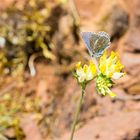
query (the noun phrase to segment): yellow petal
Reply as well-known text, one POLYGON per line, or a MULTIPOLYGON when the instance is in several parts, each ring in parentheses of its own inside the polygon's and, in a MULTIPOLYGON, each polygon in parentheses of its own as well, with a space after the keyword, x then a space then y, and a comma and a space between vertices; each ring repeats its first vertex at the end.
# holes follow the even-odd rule
POLYGON ((115 95, 117 94, 113 93, 108 87, 107 92, 110 96, 111 97, 113 98, 117 96, 115 95))
POLYGON ((77 64, 76 62, 76 68, 80 68, 81 67, 81 63, 80 60, 77 64))
POLYGON ((103 64, 99 66, 99 68, 101 72, 101 73, 105 73, 106 69, 106 65, 104 64, 103 64))
POLYGON ((91 71, 94 76, 96 73, 96 66, 92 63, 94 62, 90 62, 89 67, 89 68, 91 71))
POLYGON ((104 54, 100 57, 100 63, 104 62, 106 60, 107 56, 107 52, 105 50, 104 54))
POLYGON ((123 66, 120 62, 119 57, 118 59, 118 54, 112 51, 110 56, 108 58, 105 52, 102 57, 100 59, 99 70, 100 68, 101 73, 107 76, 108 77, 112 77, 114 73, 119 72, 122 70, 123 66))
POLYGON ((115 96, 116 98, 116 94, 112 92, 109 93, 110 97, 114 98, 115 96))

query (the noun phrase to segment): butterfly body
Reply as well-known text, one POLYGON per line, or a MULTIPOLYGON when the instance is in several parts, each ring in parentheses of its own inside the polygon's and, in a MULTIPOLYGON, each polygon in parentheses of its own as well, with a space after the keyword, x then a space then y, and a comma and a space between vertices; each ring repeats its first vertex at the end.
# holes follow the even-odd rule
POLYGON ((87 48, 88 48, 88 50, 91 55, 91 56, 96 57, 100 57, 107 48, 109 47, 110 43, 110 38, 108 34, 104 32, 98 32, 97 34, 93 32, 82 32, 82 37, 85 43, 87 48))

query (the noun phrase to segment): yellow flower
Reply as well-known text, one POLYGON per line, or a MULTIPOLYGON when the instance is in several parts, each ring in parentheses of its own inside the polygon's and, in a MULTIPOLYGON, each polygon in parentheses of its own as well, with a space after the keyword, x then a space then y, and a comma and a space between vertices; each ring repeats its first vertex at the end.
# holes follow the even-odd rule
POLYGON ((108 58, 106 51, 101 57, 99 62, 99 66, 100 74, 97 76, 96 83, 97 90, 103 95, 109 94, 111 97, 115 97, 116 96, 115 93, 114 93, 108 88, 111 88, 113 86, 113 82, 112 79, 118 79, 124 75, 126 73, 121 72, 122 68, 123 70, 123 65, 121 64, 117 54, 115 52, 111 52, 111 54, 108 58))
POLYGON ((100 59, 99 66, 100 72, 108 77, 112 78, 113 79, 118 79, 124 75, 124 73, 120 71, 123 69, 123 65, 121 64, 117 54, 116 53, 112 51, 110 56, 108 58, 106 51, 103 55, 103 57, 102 55, 100 59))
POLYGON ((105 75, 101 74, 100 73, 97 77, 96 82, 96 87, 99 93, 105 96, 107 94, 108 94, 112 97, 115 97, 116 95, 116 94, 112 92, 109 88, 113 86, 113 84, 112 80, 105 75))
POLYGON ((89 81, 93 79, 96 73, 96 69, 95 65, 91 62, 90 61, 89 65, 86 65, 86 63, 83 67, 81 64, 81 62, 78 62, 76 65, 76 76, 79 83, 87 83, 89 81))

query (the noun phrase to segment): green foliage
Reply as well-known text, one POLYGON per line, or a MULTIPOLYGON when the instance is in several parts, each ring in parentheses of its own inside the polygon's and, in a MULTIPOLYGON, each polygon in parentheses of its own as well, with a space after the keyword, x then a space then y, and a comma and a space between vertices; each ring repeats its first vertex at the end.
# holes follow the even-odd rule
POLYGON ((0 14, 0 67, 0 71, 1 73, 6 72, 4 73, 9 73, 15 70, 17 71, 17 73, 24 69, 27 64, 30 55, 37 52, 41 52, 43 56, 52 60, 56 58, 55 57, 51 50, 51 32, 52 28, 50 24, 49 18, 51 11, 49 4, 46 0, 28 0, 21 8, 17 8, 14 4, 0 14), (6 70, 3 69, 6 68, 6 70))
POLYGON ((20 121, 19 120, 17 116, 16 115, 16 114, 19 110, 20 109, 19 105, 16 105, 11 99, 10 95, 6 94, 2 97, 1 96, 0 103, 1 101, 0 110, 0 134, 3 134, 6 130, 7 128, 7 130, 11 128, 12 129, 14 130, 14 134, 17 138, 17 140, 20 140, 23 136, 23 134, 19 126, 20 121))
POLYGON ((40 106, 40 100, 38 99, 33 96, 28 97, 27 99, 25 94, 22 94, 22 95, 14 90, 7 93, 2 96, 0 96, 0 130, 0 134, 4 135, 4 134, 10 130, 12 130, 12 137, 16 138, 16 140, 20 140, 22 139, 24 135, 21 128, 20 121, 23 116, 31 112, 35 119, 39 121, 42 117, 39 112, 40 106))

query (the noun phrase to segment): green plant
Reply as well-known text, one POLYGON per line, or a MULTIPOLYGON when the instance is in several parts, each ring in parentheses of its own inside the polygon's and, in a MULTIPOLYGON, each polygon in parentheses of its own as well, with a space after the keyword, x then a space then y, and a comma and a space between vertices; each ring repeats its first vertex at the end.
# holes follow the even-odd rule
POLYGON ((108 34, 104 33, 106 32, 101 32, 97 34, 89 32, 85 32, 84 34, 84 38, 87 46, 92 57, 91 57, 93 61, 92 63, 91 61, 89 65, 81 65, 81 62, 78 62, 76 66, 76 69, 74 73, 74 77, 77 79, 78 83, 80 86, 82 91, 81 94, 79 104, 78 104, 76 113, 72 127, 72 131, 71 133, 70 140, 73 140, 75 130, 77 122, 79 117, 80 111, 85 93, 85 89, 88 83, 94 79, 95 79, 96 83, 96 88, 98 93, 104 96, 108 94, 113 98, 115 98, 116 94, 111 91, 110 89, 114 84, 113 80, 116 80, 123 76, 126 73, 121 72, 122 68, 123 70, 123 65, 121 64, 118 56, 117 53, 113 52, 112 51, 110 56, 108 56, 106 51, 104 50, 109 47, 107 46, 110 44, 108 34), (99 60, 99 62, 97 61, 96 56, 100 57, 99 60))
POLYGON ((5 94, 2 98, 1 96, 0 103, 1 101, 0 110, 0 133, 2 134, 6 131, 4 130, 12 129, 14 131, 15 137, 18 139, 16 140, 21 140, 19 139, 23 138, 23 134, 20 127, 20 121, 17 115, 17 114, 21 108, 19 107, 21 106, 17 105, 12 101, 11 102, 11 97, 7 94, 5 94))
MULTIPOLYGON (((29 58, 32 54, 40 52, 40 54, 49 59, 54 60, 55 56, 52 52, 51 38, 52 34, 52 24, 49 23, 54 22, 49 18, 51 13, 51 9, 48 1, 44 0, 28 0, 19 8, 15 6, 15 3, 5 10, 0 13, 0 59, 3 59, 0 63, 1 72, 9 73, 14 71, 14 69, 17 73, 21 71, 26 67, 29 58)), ((61 3, 57 4, 61 7, 61 3)))

